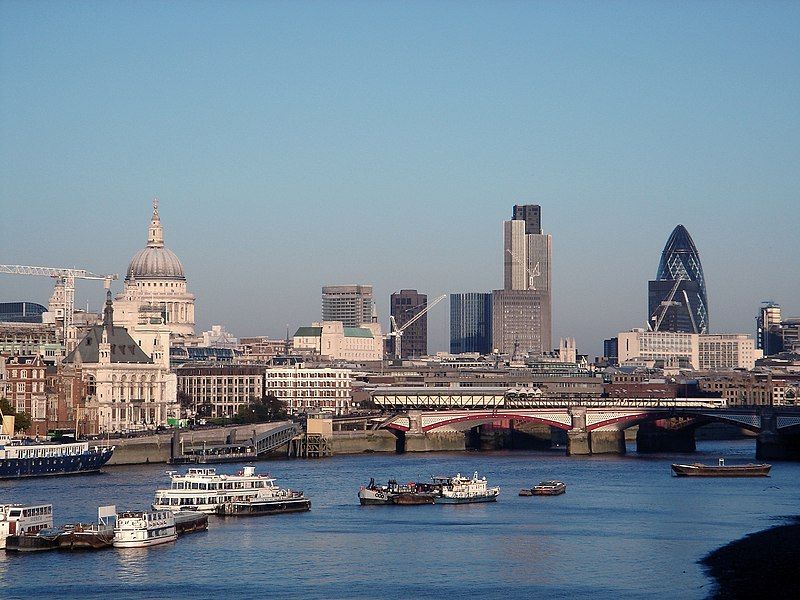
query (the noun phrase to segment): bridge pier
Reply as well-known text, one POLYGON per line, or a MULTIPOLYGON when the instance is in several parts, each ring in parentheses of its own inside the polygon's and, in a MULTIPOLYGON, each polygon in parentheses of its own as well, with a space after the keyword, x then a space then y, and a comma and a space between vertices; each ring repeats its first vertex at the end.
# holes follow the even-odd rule
POLYGON ((674 452, 688 453, 696 451, 695 429, 691 427, 686 427, 678 429, 669 429, 658 426, 654 423, 643 423, 639 426, 636 438, 637 452, 641 453, 674 452))
POLYGON ((623 430, 592 430, 589 435, 591 454, 625 454, 626 450, 625 438, 623 430))
POLYGON ((407 432, 405 436, 405 452, 459 451, 466 450, 466 439, 463 432, 453 431, 446 431, 442 432, 429 432, 420 434, 407 432))
POLYGON ((591 455, 591 449, 589 435, 586 431, 576 430, 569 430, 567 433, 567 456, 587 455, 591 455))

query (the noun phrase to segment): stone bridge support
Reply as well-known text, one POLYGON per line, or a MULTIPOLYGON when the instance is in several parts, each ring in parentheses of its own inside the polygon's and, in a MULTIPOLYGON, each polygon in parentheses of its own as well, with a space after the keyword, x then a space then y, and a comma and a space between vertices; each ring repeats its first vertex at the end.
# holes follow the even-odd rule
POLYGON ((761 460, 800 460, 800 432, 780 432, 778 428, 778 418, 772 407, 764 407, 761 412, 761 420, 762 428, 757 438, 756 447, 756 457, 761 460))
POLYGON ((572 429, 567 431, 567 456, 578 455, 587 455, 591 454, 591 450, 589 434, 586 428, 586 409, 581 407, 576 407, 569 410, 570 415, 572 419, 572 429))
POLYGON ((636 440, 638 453, 662 452, 695 452, 696 446, 694 432, 696 431, 692 426, 672 429, 659 426, 652 422, 646 422, 639 425, 636 440))
POLYGON ((598 429, 590 432, 590 446, 592 454, 625 454, 626 450, 624 431, 616 429, 598 429))

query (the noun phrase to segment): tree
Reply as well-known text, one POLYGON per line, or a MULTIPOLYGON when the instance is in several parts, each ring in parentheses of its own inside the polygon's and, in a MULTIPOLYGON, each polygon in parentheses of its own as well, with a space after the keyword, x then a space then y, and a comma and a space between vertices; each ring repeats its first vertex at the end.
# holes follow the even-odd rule
POLYGON ((177 393, 176 398, 179 403, 181 408, 185 410, 193 408, 194 404, 194 400, 192 397, 182 390, 178 390, 177 393))
POLYGON ((32 424, 31 416, 26 412, 17 412, 6 398, 0 398, 0 412, 4 415, 15 417, 14 431, 17 432, 26 430, 30 428, 32 424))
POLYGON ((287 416, 286 404, 273 395, 269 395, 261 398, 250 397, 247 405, 242 405, 233 420, 238 423, 258 423, 285 419, 287 416))

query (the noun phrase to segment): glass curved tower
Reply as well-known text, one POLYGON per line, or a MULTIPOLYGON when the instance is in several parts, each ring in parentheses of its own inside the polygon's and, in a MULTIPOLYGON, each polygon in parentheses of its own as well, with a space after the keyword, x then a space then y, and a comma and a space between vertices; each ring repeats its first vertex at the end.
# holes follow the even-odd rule
POLYGON ((698 251, 687 229, 679 224, 672 232, 663 250, 655 280, 649 282, 648 293, 649 324, 653 330, 695 333, 709 333, 708 302, 705 281, 698 251))

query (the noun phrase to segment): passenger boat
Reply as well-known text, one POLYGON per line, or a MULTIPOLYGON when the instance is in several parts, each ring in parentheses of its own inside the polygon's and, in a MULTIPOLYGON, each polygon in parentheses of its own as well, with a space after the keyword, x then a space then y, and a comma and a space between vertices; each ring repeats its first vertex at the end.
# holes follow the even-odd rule
POLYGON ((421 491, 416 483, 400 484, 394 479, 390 480, 387 485, 376 485, 373 477, 371 478, 369 484, 360 488, 358 495, 361 505, 421 505, 434 503, 434 493, 427 491, 421 491))
POLYGON ((5 548, 8 536, 34 536, 44 529, 53 529, 53 513, 51 504, 32 505, 14 504, 2 504, 0 508, 0 549, 5 548))
POLYGON ((672 464, 671 468, 675 476, 716 477, 767 477, 771 468, 770 464, 763 463, 759 464, 729 465, 725 465, 724 459, 720 458, 717 465, 706 465, 701 463, 687 464, 672 464))
POLYGON ((120 548, 147 547, 175 541, 177 537, 174 515, 171 511, 165 510, 158 511, 130 511, 117 514, 114 536, 113 547, 120 548))
POLYGON ((495 502, 500 492, 500 487, 488 487, 486 477, 479 478, 476 471, 472 478, 464 477, 459 473, 452 477, 433 477, 431 487, 439 492, 434 497, 434 504, 461 504, 487 502, 495 502))
POLYGON ((153 510, 169 510, 175 512, 181 510, 193 510, 212 514, 218 512, 220 505, 248 501, 264 493, 268 494, 276 489, 273 478, 255 474, 255 466, 248 465, 234 475, 217 474, 214 468, 206 467, 191 467, 186 474, 181 475, 176 472, 168 472, 171 480, 170 488, 157 490, 152 506, 153 510))
POLYGON ((221 516, 256 516, 309 511, 311 507, 311 501, 304 496, 303 492, 279 489, 274 495, 263 494, 247 500, 222 503, 217 510, 217 514, 221 516))
POLYGON ((114 446, 89 446, 89 442, 57 443, 42 443, 16 439, 4 434, 0 436, 0 479, 12 479, 16 478, 74 474, 79 473, 96 472, 112 457, 114 446))
POLYGON ((544 496, 552 496, 564 494, 566 490, 566 484, 563 482, 555 480, 543 481, 531 489, 529 495, 544 496))

